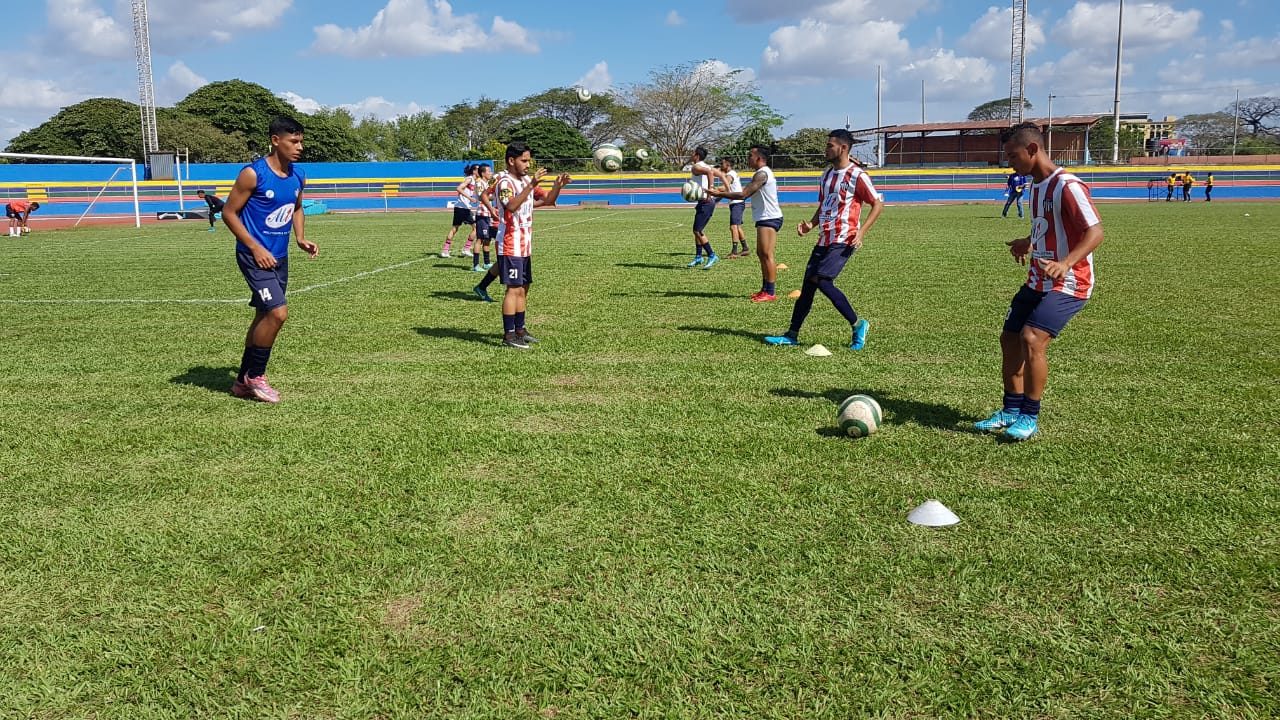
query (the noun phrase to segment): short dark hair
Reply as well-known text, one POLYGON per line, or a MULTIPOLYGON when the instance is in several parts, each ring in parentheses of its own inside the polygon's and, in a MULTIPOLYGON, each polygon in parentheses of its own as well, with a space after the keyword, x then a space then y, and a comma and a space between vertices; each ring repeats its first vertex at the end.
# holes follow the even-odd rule
POLYGON ((196 191, 196 195, 199 196, 204 196, 205 194, 205 190, 201 189, 200 189, 196 191))
POLYGON ((693 154, 697 157, 699 161, 705 160, 708 155, 708 150, 703 146, 700 145, 694 148, 693 154))
POLYGON ((749 149, 754 150, 764 159, 766 165, 772 165, 772 161, 773 149, 769 146, 758 144, 752 144, 749 149))
POLYGON ((1002 130, 1000 137, 1001 145, 1012 142, 1016 147, 1025 147, 1033 143, 1042 147, 1044 143, 1044 138, 1039 126, 1032 122, 1025 122, 1002 130))
POLYGON ((524 142, 518 141, 514 141, 509 143, 506 150, 505 157, 508 160, 518 158, 527 152, 529 152, 529 148, 524 142))
POLYGON ((297 135, 303 134, 304 130, 301 124, 292 117, 284 116, 279 116, 271 121, 269 128, 269 134, 272 136, 297 135))
POLYGON ((34 202, 34 201, 30 203, 29 207, 29 211, 33 211, 41 207, 40 203, 38 202, 34 202))
POLYGON ((841 143, 848 145, 851 149, 855 143, 855 139, 851 132, 846 129, 838 128, 828 132, 828 137, 836 140, 841 143))
POLYGON ((732 168, 735 164, 735 163, 732 157, 725 155, 719 158, 720 162, 727 163, 732 168))

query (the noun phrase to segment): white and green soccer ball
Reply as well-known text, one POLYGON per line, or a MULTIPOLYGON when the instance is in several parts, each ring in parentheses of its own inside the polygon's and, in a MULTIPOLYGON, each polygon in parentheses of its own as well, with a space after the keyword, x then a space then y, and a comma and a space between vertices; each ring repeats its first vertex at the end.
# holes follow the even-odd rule
POLYGON ((645 148, 640 148, 635 151, 635 157, 640 160, 647 160, 649 157, 649 153, 645 148))
POLYGON ((621 169, 623 164, 623 153, 616 145, 610 144, 602 144, 595 149, 593 153, 593 159, 597 168, 605 172, 615 172, 621 169))
POLYGON ((586 102, 590 100, 592 96, 592 94, 587 88, 579 86, 576 89, 578 99, 582 102, 586 102))
POLYGON ((705 195, 704 189, 700 183, 691 180, 685 182, 681 188, 681 195, 683 199, 689 202, 697 202, 702 200, 705 195))
POLYGON ((873 434, 877 431, 882 418, 881 408, 875 399, 867 395, 858 394, 848 397, 840 404, 838 412, 838 420, 841 430, 851 437, 858 438, 873 434))

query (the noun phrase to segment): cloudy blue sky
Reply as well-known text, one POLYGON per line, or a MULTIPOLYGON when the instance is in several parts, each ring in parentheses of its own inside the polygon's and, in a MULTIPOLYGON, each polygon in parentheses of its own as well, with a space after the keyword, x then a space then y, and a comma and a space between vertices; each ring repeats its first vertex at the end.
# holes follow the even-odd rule
MULTIPOLYGON (((1009 94, 1010 3, 1006 0, 714 0, 696 3, 549 0, 532 4, 427 0, 149 0, 153 69, 158 104, 170 105, 206 82, 238 78, 263 84, 305 111, 329 105, 384 117, 444 107, 483 95, 511 100, 552 87, 582 84, 597 92, 644 81, 655 66, 707 60, 755 80, 765 100, 789 117, 785 132, 803 127, 874 126, 876 64, 884 66, 884 122, 919 122, 923 80, 928 121, 961 119, 977 104, 1009 94)), ((1236 96, 1280 95, 1280 3, 1276 0, 1126 0, 1122 110, 1160 116, 1219 110, 1236 96)), ((0 57, 6 80, 0 88, 0 144, 45 120, 61 107, 97 95, 137 100, 129 1, 121 0, 32 0, 6 13, 6 38, 0 57)), ((1114 78, 1117 3, 1113 0, 1030 0, 1027 96, 1041 115, 1052 92, 1055 115, 1110 111, 1114 78)))

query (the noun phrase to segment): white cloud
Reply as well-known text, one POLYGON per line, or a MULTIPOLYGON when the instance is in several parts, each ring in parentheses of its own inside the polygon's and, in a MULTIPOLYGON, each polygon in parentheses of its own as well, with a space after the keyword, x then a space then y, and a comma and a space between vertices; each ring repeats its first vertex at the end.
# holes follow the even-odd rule
POLYGON ((953 50, 940 49, 925 57, 920 58, 908 64, 898 73, 898 77, 912 82, 900 85, 903 92, 914 92, 922 79, 925 84, 926 101, 970 100, 976 97, 988 97, 994 90, 993 83, 996 73, 994 68, 985 58, 973 57, 957 57, 953 50))
POLYGON ((403 116, 413 115, 425 112, 436 114, 437 108, 419 105, 415 102, 405 103, 396 103, 379 96, 371 96, 353 103, 343 103, 327 106, 312 98, 306 97, 290 91, 277 93, 277 96, 287 101, 302 113, 311 114, 326 107, 340 108, 350 112, 352 116, 358 120, 371 115, 382 120, 388 120, 403 116))
POLYGON ((713 59, 702 62, 693 70, 694 75, 703 74, 718 77, 732 77, 738 84, 745 85, 755 82, 756 76, 754 69, 741 67, 735 68, 722 61, 713 59))
POLYGON ((771 34, 762 58, 761 73, 764 78, 804 82, 835 78, 874 78, 876 63, 889 65, 906 59, 910 53, 909 43, 901 36, 903 24, 891 21, 867 21, 852 25, 842 25, 815 19, 805 19, 798 24, 780 27, 771 34))
POLYGON ((209 81, 195 72, 181 61, 176 61, 169 68, 165 76, 156 83, 156 101, 161 106, 174 104, 184 98, 193 91, 209 83, 209 81))
POLYGON ((580 86, 594 93, 599 93, 607 91, 612 88, 612 78, 606 61, 602 61, 595 64, 585 75, 578 79, 575 85, 580 86))
MULTIPOLYGON (((30 78, 25 78, 21 83, 7 82, 0 85, 0 108, 19 110, 38 110, 45 111, 59 109, 83 99, 81 94, 66 90, 49 80, 30 78)), ((43 115, 50 114, 44 111, 43 115)))
POLYGON ((826 20, 839 25, 851 25, 869 21, 901 21, 911 18, 923 9, 937 4, 937 0, 894 0, 888 3, 881 0, 791 0, 782 3, 776 0, 739 0, 727 4, 729 12, 734 19, 743 22, 766 22, 775 20, 814 19, 826 20))
POLYGON ((1233 42, 1229 47, 1217 54, 1216 59, 1221 65, 1236 67, 1253 67, 1280 64, 1280 36, 1270 38, 1261 38, 1257 37, 1242 41, 1233 42))
POLYGON ((359 57, 416 56, 446 53, 458 53, 474 49, 496 50, 509 49, 532 53, 540 50, 526 29, 499 16, 494 18, 488 34, 478 25, 476 14, 454 15, 452 6, 445 0, 388 0, 387 5, 375 15, 370 24, 354 29, 328 24, 315 27, 315 40, 311 49, 317 53, 359 57))
POLYGON ((673 9, 667 15, 665 19, 665 24, 669 26, 679 26, 684 24, 685 20, 677 11, 673 9))
MULTIPOLYGON (((1010 55, 1012 11, 1009 6, 989 7, 985 14, 976 20, 957 44, 958 49, 973 56, 997 60, 1004 59, 1006 66, 1010 55)), ((1026 19, 1025 37, 1026 51, 1028 56, 1045 45, 1045 37, 1042 20, 1028 12, 1026 19)))
POLYGON ((47 6, 49 27, 56 47, 64 51, 70 51, 98 58, 123 58, 132 54, 133 47, 131 23, 126 26, 118 22, 92 0, 48 0, 47 6))
MULTIPOLYGON (((1198 10, 1176 11, 1167 3, 1146 2, 1127 6, 1124 21, 1124 43, 1126 48, 1153 50, 1165 49, 1193 41, 1197 36, 1203 13, 1198 10)), ((1075 4, 1053 30, 1055 41, 1065 46, 1078 49, 1087 48, 1102 50, 1115 48, 1119 7, 1118 3, 1093 3, 1082 0, 1075 4)))

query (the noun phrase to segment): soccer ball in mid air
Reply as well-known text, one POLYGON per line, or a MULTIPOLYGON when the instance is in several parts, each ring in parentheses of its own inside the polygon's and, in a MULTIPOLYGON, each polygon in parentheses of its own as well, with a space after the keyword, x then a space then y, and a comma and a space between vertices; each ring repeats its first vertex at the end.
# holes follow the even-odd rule
POLYGON ((881 408, 874 398, 861 394, 848 397, 840 404, 838 412, 838 421, 842 430, 851 437, 858 438, 873 434, 878 430, 882 415, 881 408))
POLYGON ((647 160, 649 157, 649 153, 645 148, 640 148, 635 151, 635 157, 640 160, 647 160))
POLYGON ((581 102, 586 102, 590 100, 592 96, 592 94, 587 88, 579 86, 576 90, 578 98, 581 102))
POLYGON ((681 195, 684 200, 691 202, 697 202, 702 200, 705 194, 703 189, 700 183, 691 180, 685 182, 681 188, 681 195))
POLYGON ((616 172, 622 168, 623 160, 623 155, 621 151, 617 146, 610 144, 603 144, 596 148, 593 153, 593 157, 596 167, 605 172, 616 172))

